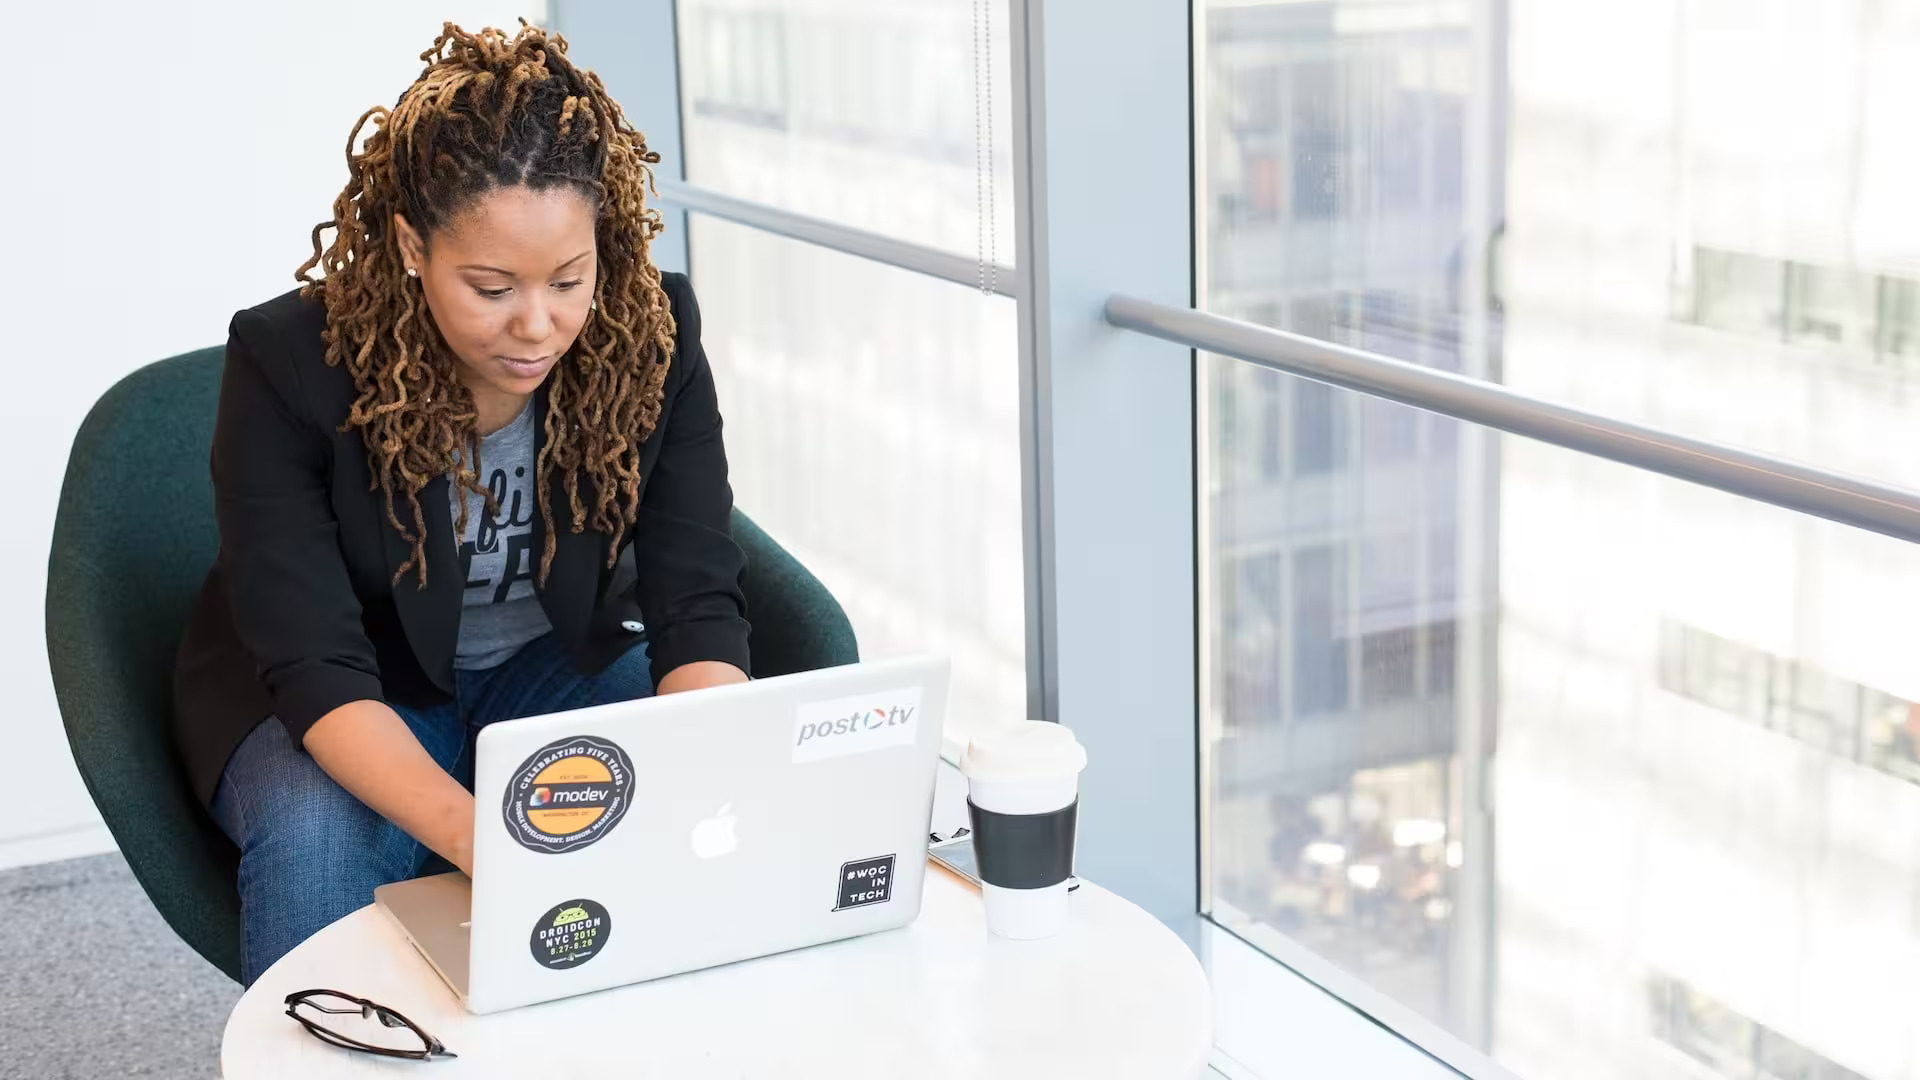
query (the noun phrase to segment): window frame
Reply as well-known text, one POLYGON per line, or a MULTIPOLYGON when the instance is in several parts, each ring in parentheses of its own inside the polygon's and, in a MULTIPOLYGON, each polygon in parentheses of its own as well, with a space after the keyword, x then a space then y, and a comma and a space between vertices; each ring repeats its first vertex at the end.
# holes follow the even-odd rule
POLYGON ((1203 887, 1199 707, 1198 523, 1195 496, 1196 376, 1192 348, 1115 330, 1104 322, 1103 302, 1116 291, 1190 308, 1195 298, 1192 18, 1188 0, 1011 0, 1017 264, 1024 287, 1020 306, 1027 517, 1029 715, 1068 724, 1088 749, 1077 863, 1089 877, 1136 903, 1196 943, 1203 887))
MULTIPOLYGON (((598 73, 616 102, 672 102, 671 108, 628 108, 628 119, 646 135, 648 147, 662 157, 653 170, 659 180, 684 180, 683 117, 688 104, 681 91, 678 40, 678 4, 673 0, 622 3, 615 0, 548 0, 548 19, 553 28, 567 36, 570 53, 575 62, 598 73)), ((691 265, 687 211, 675 205, 656 205, 666 228, 650 245, 654 264, 663 271, 689 273, 691 265)))

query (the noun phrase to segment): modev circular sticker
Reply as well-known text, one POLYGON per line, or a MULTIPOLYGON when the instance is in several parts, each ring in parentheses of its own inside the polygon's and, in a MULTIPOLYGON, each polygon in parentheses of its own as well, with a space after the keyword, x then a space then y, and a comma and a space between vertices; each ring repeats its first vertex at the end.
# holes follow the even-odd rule
POLYGON ((502 811, 509 834, 525 848, 542 853, 563 853, 584 848, 604 837, 624 816, 631 802, 632 765, 624 751, 610 741, 586 736, 576 736, 548 744, 526 760, 510 779, 502 811))
POLYGON ((610 935, 611 921, 606 909, 597 902, 584 898, 564 902, 548 910, 535 925, 530 940, 530 950, 535 961, 550 969, 575 967, 588 961, 603 949, 610 935))

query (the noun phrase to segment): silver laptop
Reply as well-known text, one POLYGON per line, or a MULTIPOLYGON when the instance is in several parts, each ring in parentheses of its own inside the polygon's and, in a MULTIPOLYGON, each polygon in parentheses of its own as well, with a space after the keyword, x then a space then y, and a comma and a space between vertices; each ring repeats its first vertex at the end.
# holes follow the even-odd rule
POLYGON ((861 664, 491 725, 478 738, 473 882, 457 872, 380 887, 376 900, 473 1013, 491 1012, 900 927, 918 916, 949 672, 944 658, 861 664))

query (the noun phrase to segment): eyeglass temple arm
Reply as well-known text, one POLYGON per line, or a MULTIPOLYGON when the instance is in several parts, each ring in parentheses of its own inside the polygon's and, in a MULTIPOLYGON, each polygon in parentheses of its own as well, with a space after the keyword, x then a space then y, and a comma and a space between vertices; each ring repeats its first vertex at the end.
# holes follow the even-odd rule
POLYGON ((385 1026, 391 1028, 405 1027, 421 1037, 426 1043, 429 1054, 453 1058, 459 1056, 449 1050, 434 1036, 398 1012, 367 999, 329 990, 307 990, 288 995, 285 1001, 290 1016, 294 1015, 293 1009, 297 1005, 303 1004, 318 1011, 334 1015, 347 1015, 356 1013, 365 1016, 371 1013, 385 1026), (359 1007, 355 1009, 330 1008, 309 999, 316 994, 325 994, 356 1003, 359 1007))

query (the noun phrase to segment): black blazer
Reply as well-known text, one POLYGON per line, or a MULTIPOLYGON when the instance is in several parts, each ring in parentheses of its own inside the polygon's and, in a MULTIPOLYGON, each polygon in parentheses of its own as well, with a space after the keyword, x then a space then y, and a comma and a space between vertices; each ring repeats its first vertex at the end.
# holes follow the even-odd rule
MULTIPOLYGON (((176 661, 173 733, 197 795, 207 803, 236 744, 267 716, 278 716, 298 744, 322 715, 347 702, 369 698, 419 706, 449 701, 463 596, 446 476, 433 479, 419 496, 426 517, 428 586, 422 591, 412 570, 396 586, 392 578, 411 548, 387 520, 384 497, 373 484, 359 431, 340 432, 355 392, 350 374, 323 359, 324 305, 295 291, 235 315, 231 327, 210 459, 220 548, 193 611, 176 661)), ((577 533, 561 486, 548 494, 559 535, 549 578, 537 591, 550 622, 583 673, 598 672, 642 639, 623 624, 644 624, 655 681, 688 662, 717 659, 748 670, 748 626, 740 582, 745 558, 729 534, 732 503, 714 383, 700 340, 700 314, 685 276, 662 274, 678 333, 659 422, 641 449, 641 506, 629 536, 638 577, 630 594, 607 600, 609 536, 590 529, 577 533)), ((533 552, 545 549, 543 516, 534 514, 533 552)), ((535 432, 544 432, 545 389, 536 394, 535 432)))

